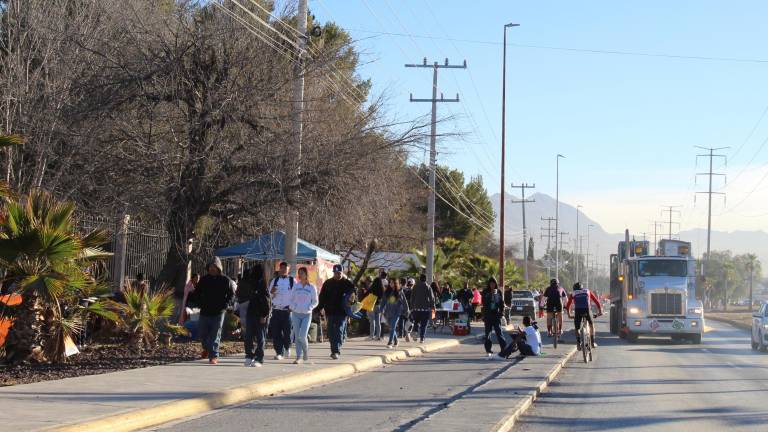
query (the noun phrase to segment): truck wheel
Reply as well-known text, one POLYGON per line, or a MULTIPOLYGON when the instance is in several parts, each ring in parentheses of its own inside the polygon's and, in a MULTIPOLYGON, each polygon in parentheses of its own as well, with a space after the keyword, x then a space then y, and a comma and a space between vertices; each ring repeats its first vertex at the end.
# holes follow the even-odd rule
POLYGON ((690 339, 693 344, 701 344, 702 342, 702 335, 700 334, 695 334, 691 336, 690 339))

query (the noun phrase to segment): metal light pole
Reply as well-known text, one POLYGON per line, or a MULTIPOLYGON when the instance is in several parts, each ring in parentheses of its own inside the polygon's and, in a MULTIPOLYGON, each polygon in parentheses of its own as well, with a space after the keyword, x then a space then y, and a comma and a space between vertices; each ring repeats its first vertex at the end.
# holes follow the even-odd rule
POLYGON ((504 278, 505 268, 505 186, 505 136, 506 128, 505 124, 506 116, 505 110, 506 100, 506 52, 507 28, 519 26, 519 24, 510 23, 504 25, 503 30, 502 93, 502 109, 501 118, 502 122, 501 129, 501 179, 500 184, 501 190, 499 218, 500 222, 499 233, 499 287, 503 297, 505 282, 504 278))
POLYGON ((580 271, 579 273, 581 250, 581 241, 579 235, 579 213, 580 213, 579 209, 584 207, 580 205, 576 205, 576 243, 575 252, 576 250, 575 257, 575 280, 579 282, 580 271))
POLYGON ((590 242, 590 230, 595 226, 592 224, 587 225, 587 241, 586 254, 585 271, 586 275, 585 282, 585 287, 589 290, 589 270, 590 242))
POLYGON ((566 157, 562 155, 557 153, 556 162, 556 189, 555 230, 556 235, 555 238, 555 247, 556 251, 555 255, 555 278, 559 278, 559 248, 558 237, 557 233, 559 232, 559 160, 566 157))

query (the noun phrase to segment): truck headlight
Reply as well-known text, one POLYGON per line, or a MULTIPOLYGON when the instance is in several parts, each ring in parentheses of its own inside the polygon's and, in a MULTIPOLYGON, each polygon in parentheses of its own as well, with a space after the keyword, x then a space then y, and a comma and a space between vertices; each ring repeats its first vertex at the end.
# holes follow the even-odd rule
POLYGON ((768 330, 768 324, 763 324, 763 328, 767 330, 768 330))
POLYGON ((688 309, 688 313, 692 315, 701 315, 702 313, 702 309, 697 307, 695 308, 690 308, 688 309))
POLYGON ((635 307, 630 307, 629 309, 629 313, 632 314, 639 314, 640 312, 639 308, 635 307))
POLYGON ((698 327, 698 321, 691 321, 691 327, 698 327))

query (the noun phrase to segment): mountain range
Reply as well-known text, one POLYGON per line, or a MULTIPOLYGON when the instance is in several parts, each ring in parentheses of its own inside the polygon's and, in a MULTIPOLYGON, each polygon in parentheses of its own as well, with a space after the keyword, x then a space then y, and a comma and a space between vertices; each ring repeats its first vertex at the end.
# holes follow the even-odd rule
MULTIPOLYGON (((768 263, 768 233, 761 231, 736 231, 730 232, 712 231, 711 250, 731 250, 734 254, 749 253, 756 253, 761 261, 768 263)), ((534 203, 526 203, 526 221, 528 236, 533 236, 535 245, 534 249, 537 259, 546 251, 548 222, 544 218, 555 217, 556 199, 544 193, 536 193, 525 199, 534 199, 534 203)), ((579 214, 579 234, 582 238, 582 253, 586 253, 587 245, 587 226, 594 225, 589 230, 590 252, 597 255, 598 264, 607 266, 610 254, 616 252, 618 242, 624 238, 624 233, 610 233, 605 231, 599 222, 588 217, 583 213, 579 214)), ((520 198, 506 194, 505 217, 505 243, 522 246, 522 215, 521 204, 511 202, 520 198)), ((576 232, 576 208, 570 204, 560 201, 559 230, 565 233, 562 249, 574 251, 576 232)), ((678 238, 691 242, 694 255, 699 256, 706 250, 706 229, 696 229, 681 231, 678 238)), ((500 194, 495 194, 490 197, 496 217, 494 229, 498 234, 499 224, 498 218, 500 194)), ((555 224, 553 220, 549 226, 554 234, 555 224)), ((554 236, 549 240, 554 249, 554 236)), ((649 237, 652 248, 654 239, 649 237)))

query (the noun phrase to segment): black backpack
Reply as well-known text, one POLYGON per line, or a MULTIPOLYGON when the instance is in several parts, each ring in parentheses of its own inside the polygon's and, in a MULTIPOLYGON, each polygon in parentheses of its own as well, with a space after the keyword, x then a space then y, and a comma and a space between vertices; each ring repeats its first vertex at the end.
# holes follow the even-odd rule
MULTIPOLYGON (((288 276, 290 289, 292 289, 294 285, 294 280, 293 276, 288 276)), ((276 288, 278 284, 280 277, 276 277, 273 279, 273 283, 272 288, 276 288)))

